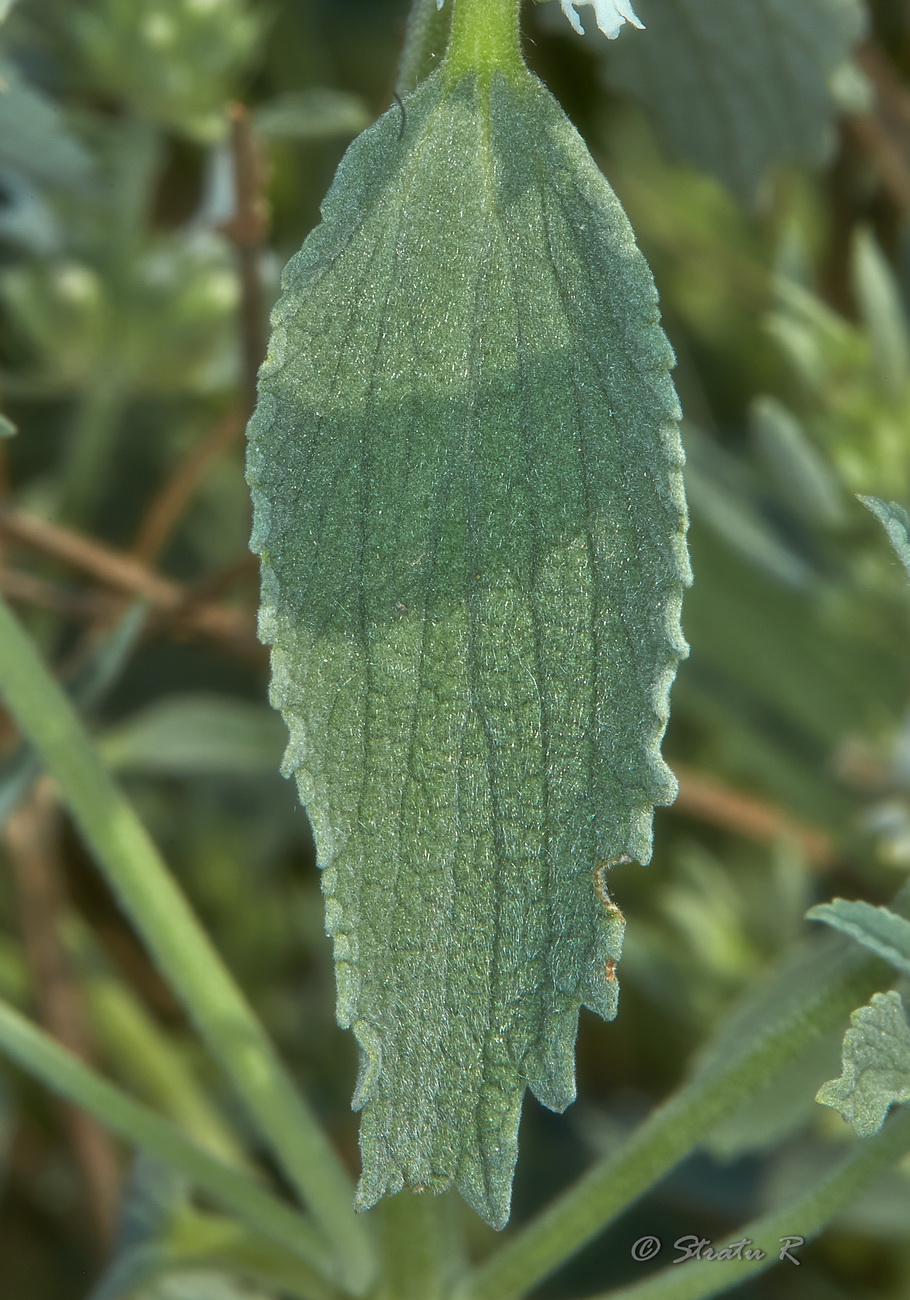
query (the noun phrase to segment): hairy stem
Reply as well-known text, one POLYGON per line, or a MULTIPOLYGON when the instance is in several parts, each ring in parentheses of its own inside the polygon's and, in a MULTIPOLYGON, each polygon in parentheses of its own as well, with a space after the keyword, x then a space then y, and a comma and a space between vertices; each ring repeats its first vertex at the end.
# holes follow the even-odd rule
POLYGON ((445 63, 447 74, 452 83, 465 74, 472 71, 488 76, 496 70, 514 78, 521 74, 524 68, 519 36, 519 16, 520 0, 449 0, 454 6, 451 22, 451 35, 445 63))

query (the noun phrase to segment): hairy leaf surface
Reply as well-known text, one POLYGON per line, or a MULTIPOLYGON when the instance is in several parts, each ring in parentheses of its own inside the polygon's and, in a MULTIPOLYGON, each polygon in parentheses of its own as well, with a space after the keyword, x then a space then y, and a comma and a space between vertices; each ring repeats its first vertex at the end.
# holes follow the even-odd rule
POLYGON ((907 575, 910 579, 910 515, 905 508, 896 502, 887 503, 875 497, 860 495, 858 498, 882 524, 907 575))
POLYGON ((871 1136, 880 1129, 892 1104, 910 1102, 910 1030, 899 992, 876 993, 868 1005, 859 1008, 851 1015, 851 1026, 844 1038, 842 1076, 823 1085, 816 1096, 819 1102, 839 1110, 861 1138, 871 1136))
POLYGON ((262 637, 273 645, 273 698, 291 728, 286 770, 295 773, 315 831, 337 967, 339 1022, 354 1029, 363 1052, 355 1105, 362 1108, 362 1207, 406 1185, 440 1190, 454 1182, 477 1211, 498 1225, 507 1218, 521 1098, 528 1085, 547 1106, 562 1110, 574 1097, 573 1047, 580 1004, 614 1016, 622 919, 606 892, 602 864, 650 857, 652 805, 672 801, 676 785, 659 756, 670 682, 685 648, 677 619, 687 572, 676 404, 653 283, 616 199, 558 106, 535 78, 446 81, 442 69, 356 141, 341 166, 318 227, 287 269, 250 434, 249 475, 257 508, 253 546, 263 559, 262 637))
POLYGON ((742 197, 751 199, 768 168, 785 160, 821 163, 833 147, 836 106, 830 78, 847 60, 865 25, 859 0, 640 0, 636 8, 647 29, 603 48, 610 82, 638 98, 649 112, 669 153, 716 175, 742 197))

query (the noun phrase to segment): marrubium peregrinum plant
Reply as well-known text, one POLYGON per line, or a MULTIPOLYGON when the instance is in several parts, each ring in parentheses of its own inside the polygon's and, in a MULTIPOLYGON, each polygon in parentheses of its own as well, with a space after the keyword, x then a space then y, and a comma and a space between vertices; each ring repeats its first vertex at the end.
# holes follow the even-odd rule
POLYGON ((272 645, 273 699, 291 729, 286 761, 313 822, 335 955, 339 1022, 356 1033, 363 1057, 353 1105, 362 1111, 360 1207, 405 1187, 439 1191, 452 1184, 494 1226, 506 1222, 524 1088, 558 1111, 574 1100, 574 1043, 580 1005, 614 1017, 623 920, 607 889, 607 869, 621 859, 649 860, 653 806, 672 801, 676 786, 659 753, 670 683, 686 649, 678 623, 682 591, 688 580, 677 402, 653 282, 617 200, 562 110, 522 61, 516 0, 454 0, 447 54, 438 69, 350 146, 324 205, 322 222, 287 266, 250 432, 249 479, 256 504, 253 545, 263 562, 261 637, 272 645))

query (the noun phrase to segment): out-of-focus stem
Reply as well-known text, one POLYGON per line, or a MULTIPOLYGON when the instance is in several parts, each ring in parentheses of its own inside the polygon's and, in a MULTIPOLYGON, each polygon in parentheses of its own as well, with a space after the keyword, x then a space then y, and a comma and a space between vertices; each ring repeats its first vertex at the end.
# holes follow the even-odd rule
POLYGON ((398 96, 405 96, 411 92, 440 65, 446 46, 451 18, 451 3, 439 8, 435 0, 413 0, 408 20, 395 89, 398 96))

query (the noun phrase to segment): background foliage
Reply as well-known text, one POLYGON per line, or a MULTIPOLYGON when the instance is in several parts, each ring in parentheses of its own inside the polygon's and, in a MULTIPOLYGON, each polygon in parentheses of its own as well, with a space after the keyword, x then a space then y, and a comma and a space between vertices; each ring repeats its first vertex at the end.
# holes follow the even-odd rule
MULTIPOLYGON (((863 29, 859 7, 844 0, 755 0, 756 29, 737 32, 729 0, 639 0, 649 35, 665 21, 693 38, 674 45, 673 81, 645 36, 575 38, 553 4, 528 8, 528 56, 579 126, 625 205, 658 282, 684 407, 695 580, 683 616, 692 652, 675 688, 667 754, 682 783, 679 802, 658 814, 653 865, 615 869, 612 884, 629 921, 620 1016, 610 1027, 584 1017, 579 1048, 580 1101, 562 1118, 526 1105, 514 1216, 519 1222, 669 1093, 716 1020, 803 931, 806 907, 837 895, 885 904, 910 868, 910 610, 904 576, 879 527, 852 493, 910 501, 910 18, 899 0, 878 0, 852 67, 843 58, 863 29), (751 50, 749 68, 709 79, 698 22, 712 50, 751 50)), ((2 586, 91 717, 103 751, 352 1168, 357 1169, 353 1042, 334 1026, 330 962, 309 832, 292 788, 277 775, 284 729, 266 705, 267 659, 255 639, 256 569, 246 550, 250 520, 239 439, 280 267, 308 230, 346 142, 389 103, 406 13, 398 0, 88 0, 19 0, 0 30, 0 404, 18 434, 3 442, 2 586), (148 616, 111 632, 137 595, 148 616)), ((0 992, 213 1149, 233 1159, 246 1122, 45 789, 6 828, 0 895, 0 992)), ((189 1218, 180 1184, 5 1066, 0 1077, 0 1297, 85 1298, 105 1271, 115 1230, 152 1258, 144 1300, 225 1300, 270 1295, 249 1260, 213 1266, 209 1221, 189 1218)), ((643 1277, 628 1248, 640 1235, 720 1237, 800 1184, 852 1136, 838 1115, 813 1101, 818 1085, 837 1076, 842 1025, 812 1049, 539 1294, 566 1297, 643 1277)), ((910 1182, 899 1168, 873 1186, 800 1259, 743 1289, 742 1296, 905 1297, 910 1291, 910 1182)), ((8 726, 4 816, 23 773, 8 726)), ((488 1249, 489 1230, 456 1206, 470 1252, 488 1249)), ((110 1272, 95 1300, 127 1293, 110 1272)), ((244 1158, 269 1161, 250 1138, 244 1158)))

